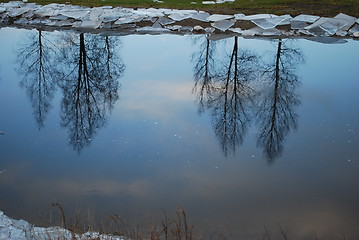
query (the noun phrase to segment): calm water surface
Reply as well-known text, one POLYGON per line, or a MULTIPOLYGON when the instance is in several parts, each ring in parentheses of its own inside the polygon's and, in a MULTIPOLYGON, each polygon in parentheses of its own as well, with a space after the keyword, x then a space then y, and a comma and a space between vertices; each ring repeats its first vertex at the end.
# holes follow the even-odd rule
POLYGON ((184 208, 196 231, 215 236, 224 231, 230 239, 260 239, 268 228, 274 236, 279 233, 279 225, 295 239, 313 239, 315 235, 322 237, 346 235, 350 239, 359 239, 359 107, 359 91, 358 64, 359 42, 350 40, 342 44, 325 44, 302 39, 267 40, 232 38, 216 41, 207 40, 205 36, 146 35, 106 36, 65 32, 44 32, 3 28, 0 32, 0 131, 4 133, 0 135, 0 209, 10 216, 40 224, 48 222, 51 214, 58 211, 50 205, 55 202, 61 203, 69 219, 79 209, 84 212, 90 209, 96 219, 102 219, 111 214, 118 214, 128 222, 143 225, 160 224, 163 210, 174 217, 178 206, 184 208))

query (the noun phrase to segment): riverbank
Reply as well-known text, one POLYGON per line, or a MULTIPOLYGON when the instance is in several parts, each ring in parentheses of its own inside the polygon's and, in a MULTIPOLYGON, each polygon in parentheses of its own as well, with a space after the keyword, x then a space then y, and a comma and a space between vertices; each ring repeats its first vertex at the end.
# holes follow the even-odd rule
POLYGON ((133 34, 157 34, 162 33, 185 34, 202 33, 211 34, 228 34, 249 37, 258 36, 295 37, 299 36, 320 37, 359 37, 359 19, 343 13, 338 14, 332 18, 302 14, 295 16, 288 15, 262 14, 246 15, 239 12, 235 14, 211 14, 205 11, 189 10, 145 8, 129 8, 106 6, 93 8, 62 4, 39 5, 32 3, 17 2, 0 3, 0 26, 4 27, 8 26, 24 28, 35 28, 41 30, 76 30, 84 32, 96 32, 120 35, 133 34))
MULTIPOLYGON (((359 0, 304 0, 300 1, 292 0, 213 0, 123 0, 119 1, 115 0, 70 0, 65 2, 74 5, 78 5, 92 7, 108 6, 119 7, 142 8, 155 8, 188 9, 202 10, 210 13, 233 14, 240 12, 247 15, 260 14, 266 14, 270 13, 278 15, 289 14, 294 16, 302 14, 317 15, 325 17, 333 17, 340 12, 350 15, 359 17, 359 0)), ((42 5, 53 3, 64 3, 64 1, 58 0, 29 0, 29 2, 36 3, 42 5)))
POLYGON ((126 239, 124 237, 102 234, 97 233, 99 232, 88 232, 81 234, 77 234, 70 231, 66 229, 59 227, 47 227, 49 228, 41 227, 37 227, 26 221, 22 220, 17 220, 10 218, 0 211, 0 239, 31 240, 59 239, 65 240, 70 239, 91 239, 122 240, 126 239))

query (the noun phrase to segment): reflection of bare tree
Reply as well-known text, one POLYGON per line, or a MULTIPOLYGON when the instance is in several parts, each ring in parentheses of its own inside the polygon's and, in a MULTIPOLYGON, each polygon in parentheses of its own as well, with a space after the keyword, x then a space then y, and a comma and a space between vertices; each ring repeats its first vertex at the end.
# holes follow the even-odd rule
POLYGON ((204 40, 199 47, 200 50, 193 55, 191 60, 195 62, 194 71, 194 76, 195 84, 193 90, 198 96, 198 100, 200 107, 200 113, 204 110, 206 103, 211 100, 211 97, 213 93, 214 88, 214 84, 213 80, 217 77, 216 74, 216 66, 214 57, 215 47, 215 42, 210 40, 204 36, 195 40, 199 41, 204 40))
POLYGON ((297 125, 297 115, 294 111, 294 108, 300 104, 300 101, 295 94, 295 90, 299 83, 298 77, 295 72, 297 65, 303 61, 303 59, 301 51, 288 45, 286 45, 284 41, 279 39, 275 59, 265 70, 263 75, 266 82, 265 88, 262 92, 262 98, 257 112, 258 124, 260 128, 257 144, 259 147, 263 147, 265 155, 269 164, 273 162, 275 158, 280 156, 283 150, 283 145, 285 137, 287 136, 291 129, 296 129, 297 125))
POLYGON ((99 128, 103 127, 106 121, 108 112, 112 110, 114 104, 119 98, 118 92, 119 84, 117 80, 120 78, 124 70, 124 66, 121 62, 121 60, 114 50, 118 46, 118 41, 109 37, 89 35, 85 41, 85 34, 81 33, 79 37, 79 42, 73 41, 71 45, 63 49, 62 61, 71 72, 64 75, 66 80, 61 84, 64 94, 61 107, 62 113, 62 121, 61 126, 69 128, 70 138, 70 143, 79 153, 82 148, 90 143, 93 136, 99 128))
MULTIPOLYGON (((255 94, 254 90, 250 87, 250 83, 257 78, 259 58, 251 52, 246 50, 240 50, 238 47, 238 38, 234 36, 234 43, 232 52, 229 57, 229 61, 225 63, 216 75, 215 79, 206 82, 206 74, 202 74, 203 81, 199 81, 196 74, 195 75, 196 82, 195 86, 199 95, 200 102, 206 99, 202 96, 205 94, 209 95, 205 103, 201 102, 201 105, 211 109, 214 125, 215 132, 220 142, 223 152, 227 156, 229 152, 234 152, 237 145, 242 144, 245 135, 250 122, 250 105, 253 100, 255 94), (199 82, 202 85, 198 86, 199 82)), ((194 73, 199 73, 197 66, 202 66, 205 64, 196 64, 194 73)))
POLYGON ((45 34, 41 31, 37 31, 34 35, 30 37, 17 53, 19 65, 18 71, 25 76, 20 83, 21 86, 25 88, 30 99, 33 109, 36 121, 39 127, 42 128, 47 114, 52 105, 50 103, 53 98, 56 88, 55 77, 57 76, 53 59, 51 59, 54 55, 54 49, 52 43, 47 38, 45 34))

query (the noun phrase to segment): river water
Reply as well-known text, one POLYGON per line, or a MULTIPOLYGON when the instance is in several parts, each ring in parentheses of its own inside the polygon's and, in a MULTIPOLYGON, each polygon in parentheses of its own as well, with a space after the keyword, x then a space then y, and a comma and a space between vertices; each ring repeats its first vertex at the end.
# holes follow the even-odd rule
POLYGON ((143 35, 111 36, 72 32, 51 32, 2 28, 0 32, 0 209, 10 217, 27 220, 35 224, 59 224, 58 208, 52 203, 59 203, 64 210, 68 222, 74 221, 77 211, 94 225, 115 214, 119 215, 126 223, 141 226, 145 229, 160 224, 165 212, 171 218, 176 219, 177 208, 183 208, 195 233, 207 238, 224 234, 230 239, 260 239, 268 234, 277 238, 284 230, 292 239, 341 238, 359 239, 359 137, 359 91, 358 64, 359 42, 349 39, 336 44, 326 44, 306 39, 247 39, 232 37, 215 41, 207 39, 206 35, 143 35))

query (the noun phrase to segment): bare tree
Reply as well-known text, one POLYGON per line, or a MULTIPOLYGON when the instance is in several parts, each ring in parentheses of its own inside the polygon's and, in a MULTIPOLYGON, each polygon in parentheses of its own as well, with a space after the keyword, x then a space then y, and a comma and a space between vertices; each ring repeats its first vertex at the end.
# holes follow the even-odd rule
POLYGON ((280 38, 277 42, 277 47, 275 57, 266 67, 263 74, 264 86, 257 113, 257 117, 259 128, 259 134, 257 142, 258 146, 264 149, 264 153, 268 163, 271 164, 277 157, 281 156, 283 150, 283 146, 285 138, 292 129, 296 129, 298 117, 294 110, 301 103, 295 92, 296 88, 299 84, 299 79, 296 72, 298 65, 304 61, 302 53, 299 49, 289 46, 290 40, 285 41, 280 38))
POLYGON ((45 119, 51 107, 51 102, 54 96, 56 89, 56 77, 58 76, 56 73, 56 65, 54 59, 56 49, 53 44, 49 39, 47 34, 37 30, 37 31, 30 35, 23 45, 17 50, 17 57, 19 66, 16 70, 24 76, 20 83, 21 87, 25 88, 31 102, 35 118, 40 130, 44 125, 45 119))
POLYGON ((69 128, 69 135, 70 143, 76 151, 80 152, 84 147, 90 143, 97 130, 105 125, 107 116, 112 109, 115 103, 119 98, 119 84, 118 80, 123 74, 125 67, 118 54, 118 39, 94 35, 88 35, 86 40, 84 33, 80 33, 79 39, 73 39, 73 35, 68 38, 73 40, 71 44, 63 48, 62 55, 60 60, 64 65, 63 71, 64 81, 60 83, 64 94, 61 106, 62 116, 61 126, 69 128))

